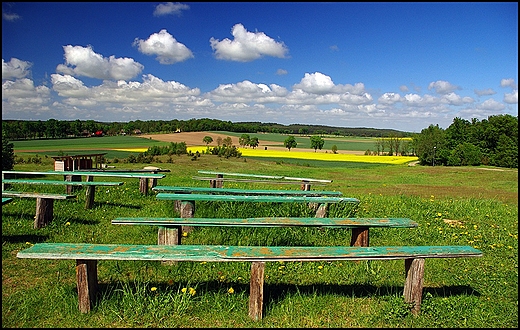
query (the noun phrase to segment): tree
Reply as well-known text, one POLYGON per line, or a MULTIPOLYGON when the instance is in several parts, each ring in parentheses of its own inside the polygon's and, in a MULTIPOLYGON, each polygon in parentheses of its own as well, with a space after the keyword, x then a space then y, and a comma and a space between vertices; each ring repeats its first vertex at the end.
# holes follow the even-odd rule
POLYGON ((325 141, 319 136, 315 135, 310 137, 311 147, 312 148, 316 151, 318 149, 322 150, 325 141))
POLYGON ((12 170, 14 166, 14 146, 7 138, 6 134, 2 129, 2 170, 12 170))
POLYGON ((203 142, 207 144, 205 145, 208 145, 213 142, 213 138, 210 136, 206 136, 203 138, 203 142))
POLYGON ((233 145, 231 137, 227 136, 229 137, 224 138, 222 142, 223 146, 226 147, 232 147, 233 145))
POLYGON ((239 145, 242 147, 249 145, 250 136, 247 134, 242 134, 239 139, 239 145))
POLYGON ((218 136, 220 137, 217 137, 217 146, 221 146, 223 142, 223 141, 222 137, 218 136))
POLYGON ((337 151, 338 149, 336 145, 333 145, 331 149, 334 154, 337 154, 337 151))
POLYGON ((259 145, 259 142, 258 137, 253 137, 249 139, 249 147, 250 145, 253 149, 259 145))
POLYGON ((289 136, 285 139, 284 144, 284 146, 290 150, 291 148, 295 148, 297 145, 297 143, 294 137, 295 136, 289 136))

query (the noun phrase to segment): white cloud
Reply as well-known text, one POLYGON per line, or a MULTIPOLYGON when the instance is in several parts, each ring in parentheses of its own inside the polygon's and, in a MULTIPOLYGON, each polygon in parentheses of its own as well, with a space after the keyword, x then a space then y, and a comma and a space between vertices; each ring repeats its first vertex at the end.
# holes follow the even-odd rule
POLYGON ((334 84, 331 78, 319 72, 312 73, 314 74, 305 73, 304 78, 301 79, 300 83, 293 85, 293 89, 300 89, 305 92, 309 93, 318 94, 324 94, 332 92, 334 84))
POLYGON ((276 71, 276 75, 284 75, 288 74, 288 71, 283 69, 279 69, 276 71))
POLYGON ((441 97, 441 102, 446 103, 457 106, 461 105, 465 103, 472 103, 475 101, 470 97, 462 97, 459 95, 455 93, 451 92, 441 97))
POLYGON ((477 109, 483 110, 494 111, 500 111, 505 109, 505 106, 501 103, 493 99, 488 99, 477 106, 477 109))
POLYGON ((40 106, 50 101, 50 91, 48 87, 44 86, 36 86, 35 88, 33 81, 27 78, 24 78, 13 81, 8 80, 2 83, 2 108, 4 108, 4 101, 14 107, 40 106))
POLYGON ((157 5, 155 9, 153 15, 157 16, 170 15, 168 14, 180 16, 182 12, 182 10, 187 10, 190 8, 188 5, 179 3, 178 3, 169 2, 157 5))
POLYGON ((447 94, 459 89, 461 88, 450 83, 446 81, 444 81, 440 80, 435 82, 431 82, 428 87, 428 90, 435 90, 436 93, 441 94, 447 94))
POLYGON ((288 49, 283 42, 277 42, 262 32, 248 32, 240 22, 232 27, 232 34, 235 40, 231 40, 227 38, 220 41, 214 38, 210 38, 210 44, 215 53, 216 58, 219 59, 243 62, 249 62, 257 59, 263 56, 269 56, 281 58, 285 58, 288 49))
POLYGON ((2 16, 4 20, 9 21, 15 21, 22 18, 20 17, 22 16, 18 16, 20 15, 14 13, 10 13, 2 12, 2 16))
POLYGON ((77 76, 84 76, 92 78, 113 80, 117 80, 121 79, 126 80, 130 79, 138 75, 144 68, 144 66, 130 58, 117 58, 113 55, 106 59, 101 55, 94 52, 91 46, 84 47, 67 45, 63 47, 65 54, 65 64, 57 65, 56 72, 77 76))
POLYGON ((30 70, 32 63, 25 61, 20 60, 16 58, 11 58, 10 62, 6 62, 2 58, 2 80, 9 80, 23 78, 27 77, 31 74, 30 70))
POLYGON ((162 64, 173 64, 179 62, 181 62, 194 57, 191 51, 183 44, 177 41, 172 35, 168 33, 166 29, 162 29, 159 33, 155 33, 149 36, 148 40, 141 40, 137 38, 134 41, 133 45, 138 47, 138 50, 142 53, 148 55, 157 55, 157 60, 162 64))
POLYGON ((511 104, 517 104, 518 102, 518 90, 514 90, 512 93, 508 93, 504 94, 504 102, 511 104))
POLYGON ((514 79, 510 78, 508 79, 502 79, 500 83, 500 86, 503 87, 510 87, 514 89, 517 89, 517 85, 515 84, 514 79))
POLYGON ((486 88, 488 89, 480 90, 475 89, 474 92, 476 95, 480 96, 484 96, 493 95, 497 93, 491 88, 486 88))
POLYGON ((378 103, 380 104, 387 105, 391 105, 396 103, 400 101, 401 97, 399 94, 395 93, 385 93, 380 97, 378 99, 378 103))

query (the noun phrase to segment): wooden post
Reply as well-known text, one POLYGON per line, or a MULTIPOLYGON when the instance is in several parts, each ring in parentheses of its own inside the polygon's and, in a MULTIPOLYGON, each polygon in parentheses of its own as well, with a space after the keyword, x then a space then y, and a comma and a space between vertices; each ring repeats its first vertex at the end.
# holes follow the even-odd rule
POLYGON ((265 262, 252 262, 251 269, 250 287, 249 308, 249 317, 254 320, 261 320, 263 311, 263 292, 264 282, 265 262))
MULTIPOLYGON (((74 175, 70 174, 72 175, 65 175, 65 181, 71 181, 77 182, 81 181, 81 176, 79 175, 74 175)), ((74 186, 68 185, 66 187, 66 193, 69 194, 80 189, 82 187, 78 186, 74 186)))
MULTIPOLYGON (((182 227, 180 226, 159 226, 158 231, 158 245, 180 245, 181 241, 182 233, 181 235, 182 227)), ((161 263, 164 265, 173 265, 177 263, 176 261, 162 261, 161 263)))
POLYGON ((316 212, 316 213, 315 217, 320 218, 324 218, 327 216, 328 208, 328 203, 324 203, 320 204, 316 212))
POLYGON ((411 312, 415 315, 419 313, 421 305, 422 299, 423 284, 424 274, 424 268, 425 258, 417 258, 415 259, 405 259, 405 269, 406 277, 403 295, 404 295, 404 301, 407 303, 413 303, 411 312))
POLYGON ((302 181, 301 190, 305 191, 309 191, 311 190, 311 186, 309 182, 307 181, 302 181))
MULTIPOLYGON (((180 217, 183 218, 192 218, 194 217, 195 209, 195 201, 182 201, 180 207, 180 217)), ((190 232, 193 230, 193 226, 182 226, 182 232, 190 232)))
POLYGON ((143 177, 141 177, 140 180, 139 188, 141 193, 147 195, 148 193, 148 179, 143 177))
POLYGON ((352 235, 350 245, 351 246, 368 247, 369 245, 369 228, 367 227, 362 227, 358 228, 353 228, 351 229, 352 235))
POLYGON ((210 180, 210 187, 213 188, 222 188, 223 186, 223 180, 218 180, 222 178, 223 178, 223 174, 217 174, 217 178, 218 179, 210 180))
POLYGON ((98 288, 97 269, 97 260, 82 260, 78 259, 76 262, 76 271, 77 285, 79 308, 80 312, 85 313, 89 312, 94 304, 98 288))
POLYGON ((34 228, 37 229, 44 227, 52 221, 53 217, 53 204, 54 200, 50 198, 46 198, 36 197, 36 213, 34 223, 34 228))
MULTIPOLYGON (((90 209, 92 208, 94 204, 95 192, 95 186, 93 185, 91 186, 87 186, 86 189, 86 194, 85 209, 90 209)), ((86 178, 86 182, 93 182, 93 176, 87 176, 86 178)))

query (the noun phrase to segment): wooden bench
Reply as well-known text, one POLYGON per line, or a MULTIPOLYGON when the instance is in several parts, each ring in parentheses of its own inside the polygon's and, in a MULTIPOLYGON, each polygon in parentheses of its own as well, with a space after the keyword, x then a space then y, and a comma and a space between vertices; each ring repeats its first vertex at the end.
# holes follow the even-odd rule
POLYGON ((81 181, 70 181, 48 180, 43 180, 21 179, 4 179, 2 183, 19 184, 26 184, 49 185, 60 185, 83 186, 87 186, 86 193, 85 209, 89 209, 93 207, 94 203, 95 193, 95 186, 119 186, 123 184, 123 182, 119 182, 81 181))
POLYGON ((36 198, 36 212, 34 220, 34 228, 36 229, 44 227, 52 221, 53 217, 53 212, 54 200, 61 200, 75 198, 77 197, 75 195, 42 193, 30 192, 2 191, 2 197, 9 197, 32 198, 36 198))
POLYGON ((13 201, 13 199, 11 198, 2 198, 2 205, 4 205, 9 203, 13 201))
POLYGON ((142 217, 138 218, 124 217, 120 217, 112 220, 111 224, 128 225, 146 225, 159 226, 158 235, 158 244, 163 245, 170 245, 181 244, 182 232, 182 226, 204 226, 235 227, 297 227, 340 228, 351 229, 352 233, 350 242, 350 246, 369 246, 369 228, 414 228, 419 225, 410 219, 406 218, 320 218, 286 217, 249 218, 160 218, 142 217))
POLYGON ((201 187, 192 187, 170 186, 155 186, 152 190, 160 192, 185 193, 209 193, 220 194, 243 195, 259 195, 298 196, 341 196, 343 192, 337 191, 331 191, 309 190, 306 191, 302 190, 281 190, 267 189, 263 190, 259 189, 243 189, 223 188, 201 187))
POLYGON ((201 180, 210 180, 210 187, 215 188, 223 188, 223 181, 242 182, 253 182, 275 184, 301 184, 301 190, 311 190, 311 183, 321 185, 332 182, 332 180, 328 180, 305 178, 300 178, 281 176, 264 175, 240 173, 232 173, 213 171, 209 171, 199 170, 198 173, 205 174, 216 175, 216 178, 200 177, 193 177, 194 179, 201 180), (248 179, 224 178, 224 175, 235 177, 248 177, 248 179), (277 180, 283 180, 281 181, 275 181, 277 180))
POLYGON ((405 279, 403 292, 404 302, 412 304, 412 313, 419 313, 422 300, 425 258, 481 257, 483 252, 469 246, 413 246, 347 247, 338 246, 324 247, 303 247, 293 246, 289 247, 249 246, 167 245, 92 244, 79 243, 38 243, 17 253, 17 258, 50 259, 67 259, 76 260, 76 274, 79 308, 82 313, 89 312, 95 302, 98 286, 98 278, 97 265, 99 260, 137 260, 211 262, 251 262, 249 301, 249 317, 255 321, 263 318, 263 303, 265 262, 281 261, 288 262, 371 260, 404 260, 405 279))
MULTIPOLYGON (((165 175, 157 173, 157 174, 145 172, 146 173, 134 173, 98 171, 27 171, 16 171, 2 171, 2 178, 4 181, 4 175, 7 174, 11 176, 19 174, 20 175, 63 175, 68 182, 77 182, 81 181, 81 176, 85 176, 86 180, 83 182, 93 181, 93 177, 110 177, 133 178, 139 178, 140 180, 139 189, 141 193, 148 195, 149 179, 160 179, 165 177, 165 175)), ((67 193, 70 193, 72 185, 67 185, 67 193)), ((4 184, 2 181, 2 188, 4 191, 4 184)))

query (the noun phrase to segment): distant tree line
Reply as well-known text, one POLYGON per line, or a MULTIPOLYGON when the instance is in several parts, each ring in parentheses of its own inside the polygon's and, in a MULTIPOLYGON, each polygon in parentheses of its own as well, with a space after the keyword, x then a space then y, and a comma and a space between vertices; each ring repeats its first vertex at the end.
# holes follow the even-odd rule
POLYGON ((208 131, 226 131, 238 133, 277 133, 281 134, 355 136, 368 137, 388 136, 392 134, 402 137, 413 135, 410 133, 387 129, 361 128, 343 128, 315 125, 302 125, 298 124, 284 125, 272 123, 246 122, 234 122, 203 118, 201 119, 179 120, 174 119, 169 121, 159 120, 120 122, 100 122, 92 120, 77 120, 69 121, 50 119, 45 121, 7 120, 2 120, 2 132, 11 140, 69 138, 109 135, 109 136, 125 134, 129 135, 155 133, 193 132, 208 131))
POLYGON ((433 166, 442 165, 450 166, 481 165, 488 165, 500 167, 518 168, 518 118, 510 115, 495 115, 481 121, 474 119, 470 121, 456 117, 447 129, 443 129, 436 125, 432 125, 422 130, 420 134, 414 135, 413 142, 415 152, 419 159, 420 164, 433 166))

